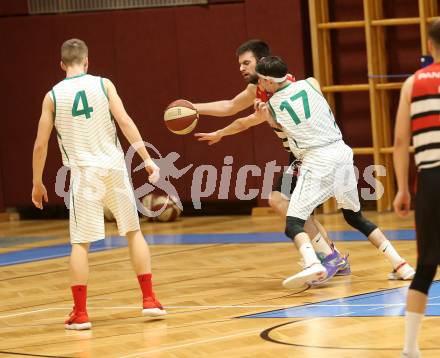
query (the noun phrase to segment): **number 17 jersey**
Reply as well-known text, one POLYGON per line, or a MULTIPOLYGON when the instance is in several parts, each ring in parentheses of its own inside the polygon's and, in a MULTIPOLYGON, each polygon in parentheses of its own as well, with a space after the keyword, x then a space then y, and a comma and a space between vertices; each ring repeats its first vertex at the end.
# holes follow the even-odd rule
POLYGON ((290 147, 293 153, 299 158, 303 157, 306 150, 327 145, 338 141, 342 139, 342 135, 340 130, 336 123, 332 112, 326 100, 321 93, 306 80, 302 80, 296 82, 290 83, 273 94, 269 101, 270 108, 275 121, 280 124, 287 135, 290 147))
POLYGON ((109 102, 102 78, 86 74, 67 78, 55 85, 50 93, 54 106, 54 123, 57 133, 57 137, 63 160, 63 164, 69 167, 94 167, 112 169, 125 170, 124 154, 117 136, 116 126, 109 110, 109 102))

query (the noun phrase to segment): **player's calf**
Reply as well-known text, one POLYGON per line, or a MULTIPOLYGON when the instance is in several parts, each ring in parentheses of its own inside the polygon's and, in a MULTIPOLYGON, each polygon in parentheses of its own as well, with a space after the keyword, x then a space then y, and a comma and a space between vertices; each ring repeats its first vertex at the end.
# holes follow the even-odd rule
POLYGON ((367 237, 378 227, 375 224, 368 220, 362 215, 361 211, 356 212, 352 210, 342 209, 343 215, 345 220, 348 224, 356 229, 362 233, 367 237))
POLYGON ((299 288, 310 284, 311 283, 318 283, 325 279, 333 277, 337 271, 337 268, 332 267, 328 270, 322 265, 314 250, 309 237, 304 231, 304 226, 305 220, 295 217, 288 216, 286 219, 286 227, 285 231, 286 235, 292 239, 297 247, 302 257, 304 264, 304 268, 301 272, 286 279, 283 283, 284 287, 289 288, 299 288))

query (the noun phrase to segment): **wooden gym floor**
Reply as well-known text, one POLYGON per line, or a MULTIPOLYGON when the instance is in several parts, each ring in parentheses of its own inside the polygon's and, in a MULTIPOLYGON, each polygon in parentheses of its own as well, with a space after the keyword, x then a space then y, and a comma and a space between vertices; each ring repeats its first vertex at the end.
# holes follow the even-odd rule
MULTIPOLYGON (((408 282, 387 281, 389 266, 381 254, 367 241, 335 241, 340 251, 350 251, 352 276, 335 278, 325 286, 298 293, 286 290, 281 285, 282 279, 300 270, 298 254, 291 243, 282 237, 283 220, 275 216, 188 217, 174 223, 164 224, 142 223, 143 232, 153 241, 168 243, 151 245, 156 293, 170 314, 163 319, 147 319, 140 316, 140 292, 129 262, 126 246, 90 253, 89 312, 94 328, 89 331, 64 331, 63 322, 71 308, 68 273, 68 258, 38 259, 50 256, 51 249, 66 255, 68 234, 66 221, 23 221, 0 223, 0 356, 48 357, 331 357, 398 357, 402 346, 404 299, 408 282), (253 243, 254 236, 256 241, 271 238, 268 243, 253 243), (262 313, 262 317, 237 318, 262 313), (12 263, 26 260, 33 260, 27 263, 12 263)), ((422 357, 439 357, 440 351, 437 336, 438 319, 435 313, 425 319, 421 335, 422 357)), ((393 214, 366 214, 382 228, 388 230, 413 229, 413 217, 400 221, 393 214)), ((414 240, 395 240, 394 245, 411 264, 415 264, 416 248, 414 240)), ((349 229, 338 214, 318 217, 332 234, 349 229)), ((107 224, 107 235, 117 235, 115 224, 107 224)), ((344 233, 341 238, 350 237, 350 233, 344 233)), ((438 305, 433 303, 434 312, 438 305)))

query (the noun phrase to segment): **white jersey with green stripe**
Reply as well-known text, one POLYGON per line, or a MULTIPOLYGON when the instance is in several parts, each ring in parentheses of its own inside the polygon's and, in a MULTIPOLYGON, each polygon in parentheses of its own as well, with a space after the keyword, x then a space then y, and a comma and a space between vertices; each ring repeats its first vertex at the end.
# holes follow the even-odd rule
POLYGON ((51 97, 54 103, 54 110, 55 118, 54 122, 64 165, 71 167, 93 167, 122 170, 126 168, 124 158, 124 154, 117 136, 116 126, 109 110, 109 102, 102 78, 86 74, 67 78, 55 85, 51 92, 51 97))
POLYGON ((296 82, 290 83, 280 89, 270 98, 269 103, 272 114, 276 122, 281 125, 282 129, 287 135, 291 151, 299 158, 302 158, 307 150, 328 145, 342 139, 342 135, 340 130, 336 123, 332 112, 326 100, 321 93, 306 80, 302 80, 296 82))

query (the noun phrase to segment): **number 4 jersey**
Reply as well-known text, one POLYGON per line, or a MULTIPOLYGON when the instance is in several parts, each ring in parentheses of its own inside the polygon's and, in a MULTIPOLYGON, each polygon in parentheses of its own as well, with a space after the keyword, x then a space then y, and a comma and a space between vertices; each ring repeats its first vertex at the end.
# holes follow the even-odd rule
POLYGON ((276 122, 281 125, 287 135, 290 147, 292 151, 298 158, 302 158, 306 150, 327 145, 342 139, 342 135, 336 123, 332 112, 327 102, 321 93, 307 80, 302 80, 297 82, 289 83, 275 92, 268 102, 273 116, 276 122))
POLYGON ((118 139, 115 124, 110 112, 107 94, 102 78, 86 74, 67 78, 55 85, 50 93, 54 106, 54 123, 60 148, 62 154, 63 164, 69 167, 94 167, 112 169, 125 169, 124 154, 118 139))

